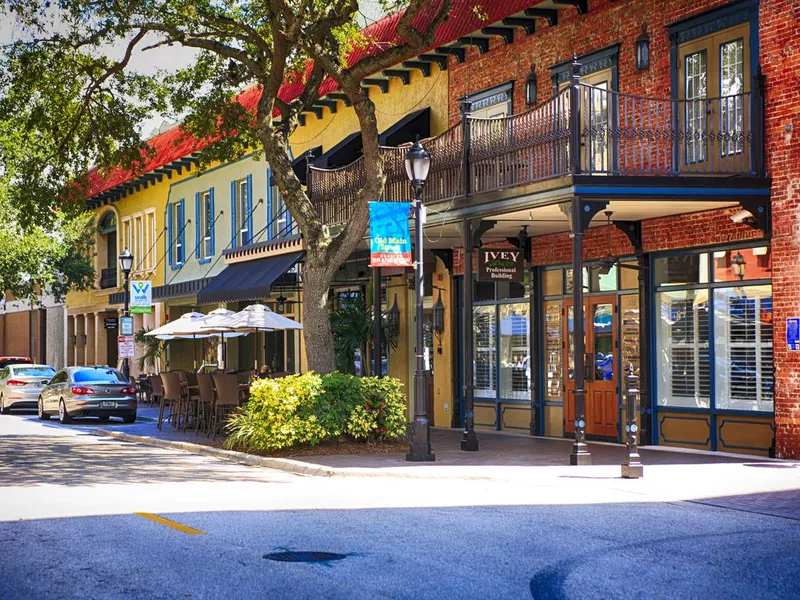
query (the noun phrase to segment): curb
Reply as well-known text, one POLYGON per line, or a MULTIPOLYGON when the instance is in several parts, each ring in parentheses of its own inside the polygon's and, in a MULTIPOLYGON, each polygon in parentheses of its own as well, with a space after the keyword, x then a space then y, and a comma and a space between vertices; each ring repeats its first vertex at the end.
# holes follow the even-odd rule
POLYGON ((482 480, 486 481, 499 479, 495 477, 471 475, 457 475, 442 473, 387 472, 375 470, 359 471, 316 465, 290 459, 270 457, 264 457, 187 442, 164 440, 147 436, 134 435, 116 431, 96 429, 89 432, 93 435, 110 437, 138 444, 205 455, 218 459, 250 466, 264 467, 299 475, 323 477, 397 478, 402 479, 433 479, 482 480))

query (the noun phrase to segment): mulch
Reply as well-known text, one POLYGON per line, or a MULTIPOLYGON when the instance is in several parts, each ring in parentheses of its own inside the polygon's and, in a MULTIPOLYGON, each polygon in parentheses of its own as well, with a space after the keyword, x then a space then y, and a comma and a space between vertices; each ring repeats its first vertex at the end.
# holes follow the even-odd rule
MULTIPOLYGON (((371 442, 356 442, 349 440, 340 441, 334 440, 328 440, 314 446, 306 445, 288 449, 264 451, 260 450, 251 450, 239 447, 231 448, 236 451, 259 456, 287 458, 330 455, 376 454, 387 453, 406 453, 408 449, 408 442, 387 441, 371 442)), ((191 440, 192 442, 224 449, 224 439, 211 440, 201 436, 197 440, 191 440)))

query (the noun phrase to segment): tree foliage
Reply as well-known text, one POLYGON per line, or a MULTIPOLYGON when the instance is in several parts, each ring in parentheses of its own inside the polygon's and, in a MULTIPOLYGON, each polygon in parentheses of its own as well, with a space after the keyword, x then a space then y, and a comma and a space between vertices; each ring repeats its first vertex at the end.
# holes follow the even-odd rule
POLYGON ((79 205, 86 191, 78 184, 91 165, 120 165, 140 171, 149 151, 136 130, 143 118, 156 114, 182 118, 182 131, 202 142, 201 164, 235 159, 252 150, 267 156, 277 184, 306 241, 305 278, 305 333, 309 367, 323 373, 334 369, 333 344, 327 313, 327 290, 337 268, 361 241, 368 223, 367 200, 381 197, 385 181, 374 106, 359 84, 366 77, 414 56, 431 44, 435 28, 447 18, 451 0, 383 0, 384 10, 402 12, 396 22, 397 40, 377 43, 358 26, 359 0, 60 0, 57 6, 35 0, 0 0, 0 15, 14 19, 21 33, 0 53, 0 121, 21 134, 19 141, 3 152, 2 161, 16 174, 9 191, 10 200, 29 221, 52 222, 52 205, 79 205), (303 113, 313 106, 330 80, 349 98, 361 128, 366 184, 351 211, 351 218, 341 230, 332 234, 292 170, 289 139, 303 113), (147 75, 133 71, 129 65, 134 51, 166 45, 179 45, 197 50, 197 59, 187 68, 147 75), (298 95, 278 94, 284 83, 295 84, 298 95), (109 47, 123 48, 110 58, 109 47))

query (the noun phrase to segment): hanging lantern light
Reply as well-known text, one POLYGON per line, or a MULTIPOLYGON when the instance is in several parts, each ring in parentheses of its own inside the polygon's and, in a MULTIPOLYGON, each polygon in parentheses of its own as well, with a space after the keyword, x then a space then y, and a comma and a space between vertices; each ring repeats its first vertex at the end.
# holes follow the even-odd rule
POLYGON ((286 305, 287 299, 281 295, 276 300, 276 312, 279 314, 284 314, 286 309, 286 305))
POLYGON ((432 328, 433 332, 440 336, 445 331, 445 308, 441 298, 441 289, 440 291, 437 300, 432 307, 432 320, 433 318, 432 328))
POLYGON ((635 42, 636 54, 636 66, 637 70, 642 70, 649 69, 650 63, 650 39, 647 30, 647 24, 643 22, 642 29, 642 33, 637 37, 635 42))
POLYGON ((393 305, 386 313, 387 325, 392 334, 396 337, 399 333, 400 312, 397 303, 397 296, 395 293, 393 305))

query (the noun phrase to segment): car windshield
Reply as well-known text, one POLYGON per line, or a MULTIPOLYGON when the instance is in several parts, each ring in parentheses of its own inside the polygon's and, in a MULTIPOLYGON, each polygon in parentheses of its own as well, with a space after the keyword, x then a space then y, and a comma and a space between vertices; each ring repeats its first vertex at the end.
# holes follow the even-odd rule
POLYGON ((73 381, 76 383, 124 383, 125 379, 121 373, 113 369, 103 368, 97 369, 84 369, 73 371, 73 381))
POLYGON ((38 366, 34 367, 14 367, 14 374, 20 376, 43 377, 51 377, 55 374, 55 370, 51 367, 43 366, 38 366))
POLYGON ((33 361, 28 358, 19 357, 17 358, 8 358, 0 360, 0 369, 10 365, 26 363, 30 363, 33 361))

